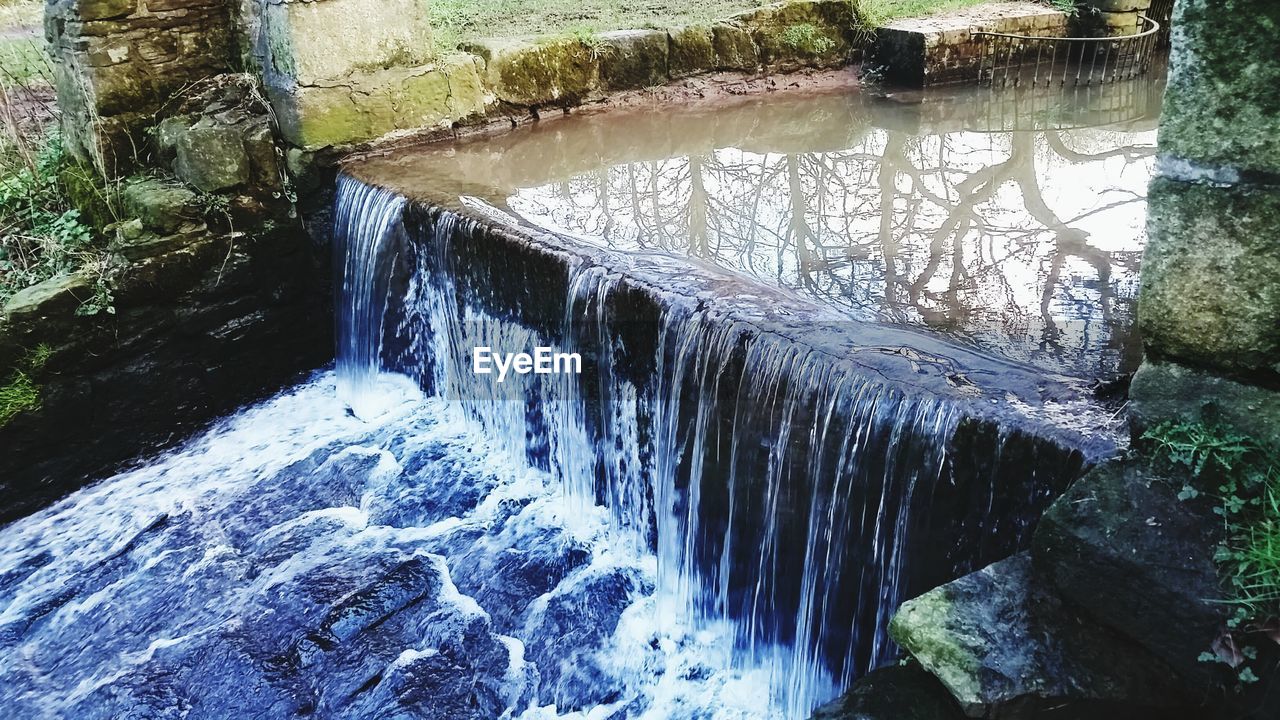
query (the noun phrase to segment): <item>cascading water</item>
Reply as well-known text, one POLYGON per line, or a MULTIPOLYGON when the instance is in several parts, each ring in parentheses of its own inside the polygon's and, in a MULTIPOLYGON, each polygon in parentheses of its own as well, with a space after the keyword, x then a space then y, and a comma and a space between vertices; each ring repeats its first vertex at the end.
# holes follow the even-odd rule
MULTIPOLYGON (((889 616, 907 595, 1026 542, 1027 522, 986 526, 985 516, 944 522, 928 512, 932 503, 962 501, 988 512, 995 506, 1005 436, 987 443, 990 455, 975 462, 966 481, 947 453, 961 431, 959 414, 944 400, 912 395, 834 362, 830 357, 694 300, 654 306, 639 302, 627 273, 572 257, 550 272, 488 241, 491 229, 449 212, 406 204, 402 198, 344 175, 339 180, 335 229, 346 275, 340 299, 339 379, 354 408, 376 404, 374 370, 408 374, 430 393, 459 406, 503 449, 548 472, 574 508, 607 507, 613 541, 657 554, 656 623, 695 632, 726 628, 725 666, 734 670, 768 672, 774 713, 800 719, 856 677, 894 658, 886 632, 889 616), (526 352, 539 345, 577 352, 585 359, 582 375, 509 375, 503 383, 472 371, 474 347, 526 352), (940 541, 955 548, 935 548, 928 562, 913 557, 940 541)), ((1024 518, 1039 509, 1075 468, 1068 462, 1015 508, 1024 518)))
POLYGON ((335 209, 335 286, 341 288, 340 295, 345 300, 335 308, 337 351, 336 370, 341 380, 339 387, 342 398, 361 416, 375 414, 386 405, 376 392, 380 361, 377 355, 387 296, 387 282, 390 275, 388 264, 394 257, 387 249, 404 208, 406 200, 386 190, 344 180, 341 184, 335 209))

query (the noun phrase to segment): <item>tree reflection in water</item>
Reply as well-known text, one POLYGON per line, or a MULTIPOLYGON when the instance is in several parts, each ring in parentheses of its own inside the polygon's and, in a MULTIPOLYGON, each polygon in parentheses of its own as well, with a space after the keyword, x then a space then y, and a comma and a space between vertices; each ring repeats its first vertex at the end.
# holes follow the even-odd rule
POLYGON ((624 163, 580 174, 561 182, 515 190, 504 204, 529 222, 581 236, 617 249, 659 251, 700 258, 847 311, 852 317, 926 326, 999 354, 1067 375, 1106 378, 1134 369, 1141 349, 1133 328, 1139 265, 1144 240, 1145 190, 1154 165, 1155 130, 1112 129, 964 131, 914 135, 895 129, 870 128, 849 150, 777 153, 728 148, 662 160, 624 163))

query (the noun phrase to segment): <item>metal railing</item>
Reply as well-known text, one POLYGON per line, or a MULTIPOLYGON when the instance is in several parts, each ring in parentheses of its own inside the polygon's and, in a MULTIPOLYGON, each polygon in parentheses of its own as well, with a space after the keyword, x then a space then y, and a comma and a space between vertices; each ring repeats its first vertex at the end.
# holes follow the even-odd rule
POLYGON ((982 41, 978 66, 978 83, 995 87, 1042 87, 1101 84, 1139 77, 1150 70, 1162 29, 1162 25, 1144 15, 1138 15, 1144 29, 1137 34, 1114 37, 1044 37, 980 31, 971 34, 982 41))
POLYGON ((1170 42, 1172 22, 1175 0, 1153 0, 1146 14, 1162 26, 1157 37, 1156 47, 1164 49, 1169 47, 1170 42))

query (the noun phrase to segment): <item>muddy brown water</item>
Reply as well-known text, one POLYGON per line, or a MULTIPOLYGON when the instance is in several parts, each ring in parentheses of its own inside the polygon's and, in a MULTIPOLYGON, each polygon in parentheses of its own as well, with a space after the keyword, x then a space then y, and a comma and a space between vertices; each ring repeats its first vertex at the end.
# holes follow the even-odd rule
POLYGON ((1004 90, 965 88, 920 92, 850 89, 804 94, 777 93, 686 107, 639 107, 544 122, 497 137, 406 149, 360 162, 360 176, 439 204, 458 205, 616 250, 661 252, 713 265, 847 313, 851 319, 922 327, 998 356, 1068 377, 1109 380, 1134 370, 1142 355, 1134 323, 1146 209, 1145 190, 1154 168, 1162 74, 1098 87, 1004 90))

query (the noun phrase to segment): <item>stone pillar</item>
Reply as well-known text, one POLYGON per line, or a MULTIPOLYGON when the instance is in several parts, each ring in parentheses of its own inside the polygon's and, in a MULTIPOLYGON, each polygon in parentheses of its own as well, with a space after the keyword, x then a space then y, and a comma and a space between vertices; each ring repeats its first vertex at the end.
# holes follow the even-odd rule
POLYGON ((129 171, 146 143, 142 133, 157 112, 187 84, 231 69, 233 48, 228 0, 47 0, 44 28, 54 62, 58 101, 65 144, 72 155, 114 177, 129 171))
POLYGON ((1280 444, 1280 243, 1280 54, 1277 50, 1280 4, 1272 0, 1178 0, 1173 21, 1171 70, 1161 127, 1159 172, 1150 189, 1149 242, 1143 269, 1139 319, 1148 358, 1134 380, 1131 395, 1138 427, 1168 419, 1217 420, 1280 444))
POLYGON ((1088 4, 1093 12, 1087 14, 1086 21, 1097 27, 1093 35, 1100 36, 1124 36, 1137 34, 1145 28, 1139 16, 1148 14, 1153 0, 1092 0, 1088 4))

